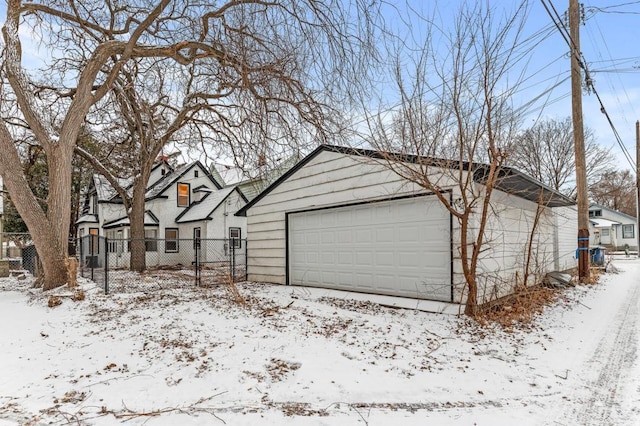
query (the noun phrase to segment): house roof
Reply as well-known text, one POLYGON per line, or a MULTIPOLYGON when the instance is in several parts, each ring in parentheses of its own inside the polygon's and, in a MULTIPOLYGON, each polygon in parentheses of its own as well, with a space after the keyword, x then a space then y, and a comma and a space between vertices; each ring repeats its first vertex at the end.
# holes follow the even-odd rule
POLYGON ((198 161, 195 162, 183 165, 177 168, 171 172, 166 174, 148 189, 145 196, 147 200, 159 197, 174 183, 195 167, 199 167, 210 179, 218 189, 222 187, 213 177, 205 167, 198 161))
POLYGON ((210 220, 213 213, 229 196, 232 192, 237 191, 240 196, 246 201, 246 199, 240 190, 235 186, 230 187, 226 187, 213 192, 208 193, 199 201, 194 203, 187 209, 180 214, 175 220, 176 223, 184 223, 197 221, 210 220))
POLYGON ((600 228, 609 228, 615 225, 620 225, 621 223, 619 222, 606 219, 596 218, 590 218, 589 220, 595 227, 600 228))
POLYGON ((96 216, 97 215, 91 214, 84 214, 86 215, 82 215, 76 222, 76 224, 85 223, 97 223, 99 222, 96 216))
MULTIPOLYGON (((107 179, 103 175, 99 174, 93 174, 93 180, 95 187, 97 196, 99 201, 109 201, 114 199, 118 197, 118 193, 111 185, 107 179)), ((133 182, 133 178, 119 178, 118 181, 119 185, 124 188, 129 188, 133 182)))
MULTIPOLYGON (((555 207, 575 205, 575 201, 529 176, 515 169, 508 167, 502 167, 499 171, 499 178, 495 187, 504 192, 515 195, 537 203, 541 195, 549 207, 555 207)), ((353 156, 368 157, 373 159, 398 161, 417 164, 425 162, 426 158, 415 155, 403 154, 332 145, 321 145, 281 176, 257 196, 237 212, 236 216, 245 216, 247 211, 279 185, 321 153, 327 151, 353 156)), ((474 180, 480 183, 486 182, 489 169, 488 164, 462 162, 432 158, 427 159, 433 166, 445 168, 457 168, 461 166, 465 170, 472 169, 474 180)))
POLYGON ((589 206, 589 210, 597 209, 604 210, 619 215, 628 219, 635 222, 636 218, 627 214, 621 212, 596 203, 591 203, 589 206))
MULTIPOLYGON (((121 227, 126 227, 130 226, 130 222, 129 217, 126 216, 113 220, 103 224, 103 228, 106 229, 121 227)), ((144 226, 159 226, 159 220, 151 211, 147 210, 144 216, 144 226)))

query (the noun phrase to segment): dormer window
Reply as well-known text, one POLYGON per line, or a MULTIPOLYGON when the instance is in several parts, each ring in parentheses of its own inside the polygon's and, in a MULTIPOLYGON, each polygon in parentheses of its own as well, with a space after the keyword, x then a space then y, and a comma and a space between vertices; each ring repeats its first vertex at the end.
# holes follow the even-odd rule
POLYGON ((178 207, 188 207, 190 203, 190 185, 186 183, 177 183, 177 203, 178 207))

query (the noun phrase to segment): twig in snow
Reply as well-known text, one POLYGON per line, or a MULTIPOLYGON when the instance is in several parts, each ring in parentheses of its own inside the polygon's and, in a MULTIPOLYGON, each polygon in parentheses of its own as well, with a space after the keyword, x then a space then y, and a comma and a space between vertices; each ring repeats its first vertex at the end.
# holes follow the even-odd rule
POLYGON ((564 380, 567 380, 568 379, 568 375, 569 371, 568 368, 565 373, 565 376, 563 377, 559 375, 556 374, 555 376, 564 380))
POLYGON ((342 404, 347 405, 349 408, 354 410, 360 417, 363 421, 365 425, 366 426, 368 426, 368 422, 356 407, 355 405, 349 403, 341 402, 334 402, 327 406, 327 408, 323 411, 327 411, 330 408, 335 405, 342 404))
POLYGON ((204 412, 209 414, 226 425, 226 422, 215 414, 213 408, 201 407, 196 407, 199 405, 227 392, 225 391, 205 398, 204 396, 197 401, 185 407, 169 407, 151 411, 136 412, 128 408, 122 400, 122 404, 125 409, 121 412, 110 411, 116 419, 125 419, 122 421, 126 422, 135 418, 144 417, 153 417, 175 412, 191 415, 198 412, 204 412))
POLYGON ((593 309, 580 301, 577 301, 577 303, 585 307, 590 310, 593 309))

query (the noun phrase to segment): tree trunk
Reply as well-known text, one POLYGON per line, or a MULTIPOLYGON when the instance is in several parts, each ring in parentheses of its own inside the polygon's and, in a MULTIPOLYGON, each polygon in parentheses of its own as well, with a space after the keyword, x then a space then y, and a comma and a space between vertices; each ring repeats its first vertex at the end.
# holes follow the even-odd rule
POLYGON ((129 213, 131 240, 131 261, 130 268, 132 271, 143 272, 146 268, 146 252, 144 222, 145 216, 145 197, 154 157, 152 156, 150 160, 146 159, 142 161, 140 177, 134 180, 133 195, 131 202, 131 209, 129 213))
POLYGON ((64 173, 60 173, 65 164, 70 163, 72 157, 62 158, 68 152, 61 150, 56 152, 58 159, 53 164, 54 172, 50 172, 50 180, 49 207, 46 215, 30 188, 23 172, 13 140, 5 126, 0 126, 0 149, 3 153, 0 160, 0 173, 4 178, 4 182, 11 196, 16 209, 28 227, 42 265, 42 273, 41 281, 44 291, 64 285, 69 280, 65 263, 67 252, 67 237, 69 222, 69 205, 67 201, 70 193, 70 186, 64 187, 64 182, 57 182, 56 178, 64 181, 64 173))
POLYGON ((145 195, 146 185, 140 185, 141 180, 135 180, 133 192, 132 206, 129 214, 131 238, 131 263, 130 268, 132 271, 143 272, 146 268, 146 258, 145 235, 144 225, 145 205, 145 195))

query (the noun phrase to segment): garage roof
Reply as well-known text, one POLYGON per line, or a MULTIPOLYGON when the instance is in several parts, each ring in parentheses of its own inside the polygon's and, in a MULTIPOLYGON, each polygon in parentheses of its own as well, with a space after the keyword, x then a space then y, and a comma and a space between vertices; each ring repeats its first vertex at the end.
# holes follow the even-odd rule
MULTIPOLYGON (((569 206, 577 204, 574 200, 547 186, 533 178, 515 169, 508 167, 502 167, 499 171, 499 177, 496 188, 504 192, 515 195, 533 202, 538 202, 540 196, 549 207, 569 206)), ((415 155, 393 153, 334 145, 321 145, 295 165, 236 213, 237 216, 246 216, 246 211, 254 205, 275 188, 322 152, 327 151, 348 155, 372 158, 382 160, 391 160, 417 164, 425 162, 426 158, 415 155)), ((457 168, 461 165, 466 171, 470 167, 470 163, 441 159, 432 158, 428 159, 434 166, 446 168, 457 168)), ((474 162, 471 166, 474 171, 474 180, 479 183, 486 182, 489 171, 489 165, 474 162)))

